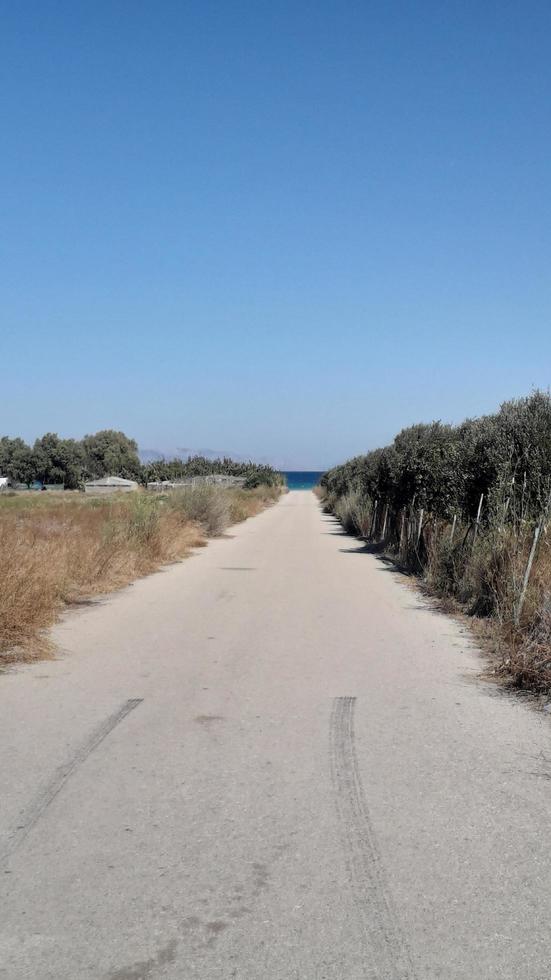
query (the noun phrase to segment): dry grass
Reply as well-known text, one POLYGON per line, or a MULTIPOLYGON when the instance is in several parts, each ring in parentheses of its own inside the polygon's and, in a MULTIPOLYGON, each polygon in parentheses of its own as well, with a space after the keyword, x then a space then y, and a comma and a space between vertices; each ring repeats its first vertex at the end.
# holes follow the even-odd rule
POLYGON ((551 691, 551 542, 545 539, 535 561, 521 621, 518 627, 509 638, 505 634, 498 661, 497 672, 511 680, 514 685, 525 690, 540 692, 548 696, 551 691))
POLYGON ((283 492, 283 488, 279 487, 272 487, 263 485, 256 488, 249 490, 238 489, 231 491, 230 502, 230 524, 239 523, 249 518, 258 514, 268 506, 276 502, 283 492))
POLYGON ((269 504, 275 502, 280 495, 280 489, 275 487, 261 486, 251 490, 233 489, 224 490, 211 485, 195 487, 186 487, 172 492, 167 499, 172 509, 177 513, 199 525, 209 537, 219 536, 231 524, 238 523, 258 513, 269 504))
POLYGON ((178 493, 165 497, 143 493, 106 498, 88 498, 81 495, 31 494, 0 498, 0 561, 3 572, 0 582, 0 664, 45 656, 49 650, 44 632, 68 605, 120 588, 168 563, 182 559, 192 548, 205 543, 205 537, 221 533, 230 524, 253 515, 278 497, 278 491, 262 487, 251 492, 200 487, 186 494, 185 502, 178 493))
POLYGON ((339 499, 332 507, 332 511, 340 522, 347 533, 354 534, 363 538, 368 536, 372 522, 372 509, 370 503, 362 495, 357 492, 350 492, 339 499))
POLYGON ((451 612, 467 612, 476 635, 491 661, 491 672, 512 686, 548 695, 551 691, 551 542, 546 533, 542 537, 530 577, 520 620, 515 620, 533 535, 533 527, 486 529, 473 546, 463 544, 464 534, 461 528, 453 545, 449 545, 449 528, 443 527, 428 535, 424 580, 429 592, 443 598, 451 612))
MULTIPOLYGON (((378 547, 419 577, 425 591, 439 600, 439 607, 448 613, 464 615, 471 622, 478 639, 491 659, 491 672, 513 686, 550 696, 551 692, 551 526, 541 535, 519 622, 516 615, 534 532, 532 525, 521 522, 514 526, 481 529, 473 545, 472 528, 457 526, 452 543, 449 522, 428 518, 419 542, 408 540, 400 550, 400 536, 395 529, 378 547)), ((370 514, 366 504, 363 509, 357 495, 350 493, 340 498, 321 497, 323 509, 334 514, 348 532, 363 537, 367 536, 370 514)))
POLYGON ((547 535, 543 534, 530 577, 520 620, 515 620, 533 535, 533 527, 522 527, 516 530, 509 528, 486 531, 476 542, 474 548, 461 546, 461 535, 454 547, 450 548, 445 531, 433 541, 428 549, 428 561, 425 572, 425 582, 433 594, 446 597, 452 609, 460 608, 470 615, 477 635, 490 655, 494 673, 515 687, 547 694, 551 691, 551 544, 547 535))

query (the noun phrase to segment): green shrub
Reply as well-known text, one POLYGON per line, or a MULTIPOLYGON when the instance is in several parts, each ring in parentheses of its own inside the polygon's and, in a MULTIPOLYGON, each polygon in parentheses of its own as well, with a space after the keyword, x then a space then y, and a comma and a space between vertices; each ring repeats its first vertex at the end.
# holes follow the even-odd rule
POLYGON ((422 508, 434 517, 449 520, 456 514, 460 521, 470 523, 476 516, 481 494, 485 495, 482 522, 489 524, 494 514, 506 511, 506 522, 538 520, 549 502, 551 489, 551 395, 537 391, 529 397, 504 403, 497 413, 454 426, 436 422, 411 426, 398 434, 391 445, 354 458, 324 474, 320 482, 328 499, 334 498, 333 509, 340 498, 357 492, 373 503, 377 500, 388 505, 391 513, 397 515, 406 507, 422 508))

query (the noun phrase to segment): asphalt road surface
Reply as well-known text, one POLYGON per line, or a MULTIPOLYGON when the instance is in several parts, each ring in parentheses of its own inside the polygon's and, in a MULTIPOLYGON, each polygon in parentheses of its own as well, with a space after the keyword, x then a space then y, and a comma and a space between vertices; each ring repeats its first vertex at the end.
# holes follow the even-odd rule
POLYGON ((101 602, 69 614, 53 635, 61 650, 57 660, 16 669, 0 677, 1 856, 0 977, 10 980, 315 980, 548 980, 551 975, 551 720, 478 677, 483 662, 463 627, 433 610, 405 580, 321 514, 312 493, 296 492, 191 558, 101 602))

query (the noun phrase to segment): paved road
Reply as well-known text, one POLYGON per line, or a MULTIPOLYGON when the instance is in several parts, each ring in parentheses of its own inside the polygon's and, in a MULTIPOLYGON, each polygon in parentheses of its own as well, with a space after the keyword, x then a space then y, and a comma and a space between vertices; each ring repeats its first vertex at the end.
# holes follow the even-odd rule
POLYGON ((320 514, 312 494, 293 492, 270 510, 236 529, 232 540, 217 540, 194 558, 137 584, 100 605, 71 614, 54 634, 65 653, 57 660, 19 669, 0 678, 1 863, 0 977, 12 980, 416 980, 547 980, 551 974, 550 719, 477 679, 480 661, 461 626, 431 610, 403 580, 320 514))

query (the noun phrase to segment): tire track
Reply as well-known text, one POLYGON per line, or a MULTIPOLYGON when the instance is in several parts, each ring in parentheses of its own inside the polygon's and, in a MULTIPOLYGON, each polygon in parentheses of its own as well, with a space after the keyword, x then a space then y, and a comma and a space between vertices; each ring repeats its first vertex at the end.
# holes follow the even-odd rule
POLYGON ((4 864, 20 846, 41 817, 63 788, 68 779, 86 760, 90 755, 125 717, 142 702, 142 698, 128 699, 120 708, 106 719, 101 725, 97 727, 80 747, 70 761, 64 766, 58 769, 50 782, 46 787, 24 811, 24 819, 21 825, 17 827, 0 858, 0 865, 4 864))
POLYGON ((366 978, 373 980, 415 980, 415 971, 397 916, 369 812, 359 769, 355 745, 354 720, 356 697, 339 697, 334 699, 330 725, 330 762, 337 809, 347 852, 348 873, 354 900, 362 925, 366 949, 366 978))

